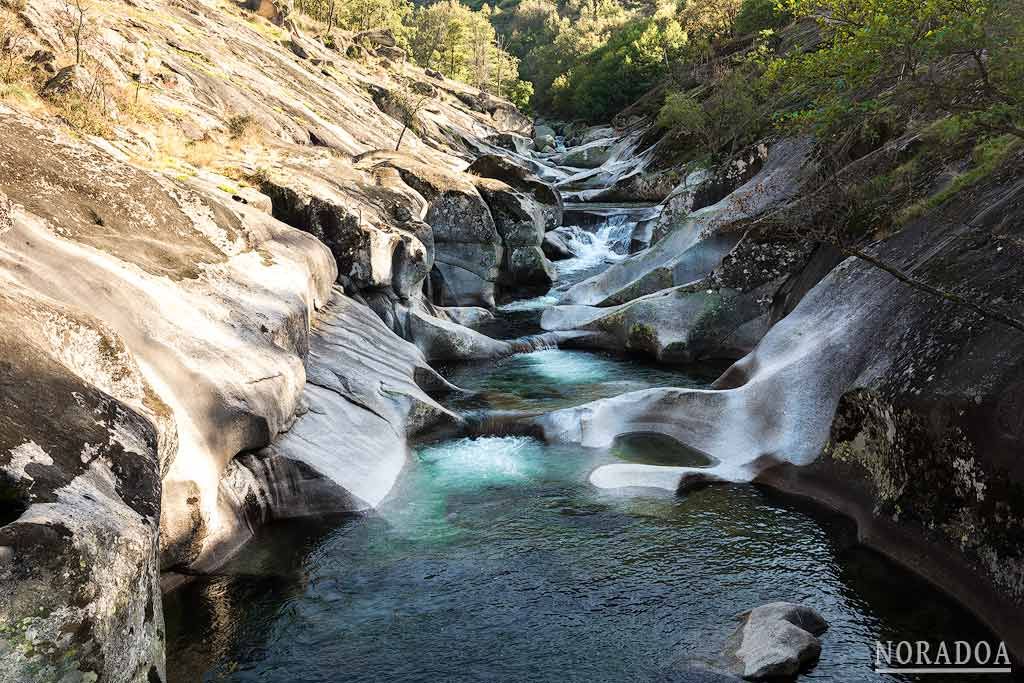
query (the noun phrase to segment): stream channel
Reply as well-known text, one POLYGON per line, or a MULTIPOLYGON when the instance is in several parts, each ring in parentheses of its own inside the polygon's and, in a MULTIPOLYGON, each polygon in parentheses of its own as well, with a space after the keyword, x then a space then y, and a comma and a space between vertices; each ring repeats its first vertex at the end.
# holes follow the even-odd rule
MULTIPOLYGON (((752 485, 712 486, 681 496, 647 490, 603 491, 588 483, 589 472, 600 465, 620 461, 700 466, 704 456, 658 435, 633 434, 604 449, 545 444, 524 436, 464 438, 416 446, 394 491, 373 514, 271 524, 214 576, 200 577, 165 597, 169 681, 299 682, 370 681, 725 681, 700 670, 713 665, 742 610, 780 599, 816 607, 829 622, 819 663, 804 677, 818 681, 916 680, 911 676, 883 676, 873 672, 875 640, 995 640, 968 613, 926 583, 858 544, 852 522, 752 485)), ((721 364, 673 369, 634 359, 583 351, 546 349, 493 362, 450 365, 439 370, 469 394, 438 397, 458 412, 547 411, 651 386, 708 386, 724 368, 721 364)), ((562 289, 593 274, 626 253, 633 223, 613 214, 579 231, 579 257, 557 263, 562 289)), ((509 339, 536 331, 541 310, 557 300, 552 294, 505 305, 484 332, 509 339)), ((932 675, 921 679, 937 683, 962 679, 932 675)))

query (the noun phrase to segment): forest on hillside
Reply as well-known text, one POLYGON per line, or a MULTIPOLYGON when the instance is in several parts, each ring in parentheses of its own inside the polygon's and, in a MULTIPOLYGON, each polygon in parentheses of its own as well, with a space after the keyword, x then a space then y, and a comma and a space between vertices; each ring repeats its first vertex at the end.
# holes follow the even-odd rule
POLYGON ((1012 0, 512 0, 490 4, 477 0, 412 3, 408 0, 298 0, 297 7, 305 15, 352 31, 389 27, 418 64, 506 98, 538 114, 603 123, 656 88, 661 127, 685 131, 712 148, 744 142, 764 132, 765 124, 801 125, 827 134, 868 124, 877 126, 886 117, 906 120, 915 108, 930 107, 956 116, 949 126, 966 126, 1020 137, 1024 79, 1024 10, 1012 0), (810 30, 784 40, 782 28, 801 22, 810 30))
POLYGON ((618 681, 879 681, 880 644, 899 651, 955 643, 958 677, 963 643, 981 666, 1024 663, 1024 78, 1023 0, 0 0, 0 491, 0 683, 386 680, 396 683, 618 681))
POLYGON ((649 118, 672 152, 662 162, 675 167, 727 158, 771 135, 813 135, 823 162, 821 187, 840 187, 827 176, 885 143, 909 135, 916 141, 909 157, 880 170, 857 173, 831 201, 842 233, 823 236, 843 244, 865 233, 900 225, 984 178, 1024 144, 1024 6, 1017 0, 503 0, 494 6, 477 0, 411 3, 407 0, 299 0, 300 11, 352 31, 388 27, 417 64, 510 100, 533 115, 586 123, 627 122, 631 116, 649 118), (969 168, 938 198, 929 191, 940 168, 969 157, 969 168))

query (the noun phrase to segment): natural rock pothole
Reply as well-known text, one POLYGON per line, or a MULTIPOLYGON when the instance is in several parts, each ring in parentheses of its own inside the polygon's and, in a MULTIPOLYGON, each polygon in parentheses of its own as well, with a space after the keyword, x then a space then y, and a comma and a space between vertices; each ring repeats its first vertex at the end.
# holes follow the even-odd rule
POLYGON ((11 480, 0 473, 0 526, 6 525, 17 520, 27 508, 22 493, 14 484, 11 480))
POLYGON ((619 459, 632 463, 667 466, 706 467, 714 464, 714 460, 704 453, 663 434, 652 432, 636 432, 622 435, 615 439, 612 446, 612 454, 619 459))

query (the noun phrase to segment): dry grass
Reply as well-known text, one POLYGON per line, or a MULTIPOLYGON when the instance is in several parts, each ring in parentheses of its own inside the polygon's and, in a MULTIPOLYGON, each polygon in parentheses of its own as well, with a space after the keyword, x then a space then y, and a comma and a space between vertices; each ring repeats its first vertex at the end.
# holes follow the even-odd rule
POLYGON ((215 142, 208 138, 187 143, 180 157, 193 166, 199 168, 213 168, 216 160, 223 158, 224 146, 215 142))
MULTIPOLYGON (((0 101, 37 116, 52 115, 79 134, 126 140, 140 165, 182 177, 194 176, 199 169, 215 171, 226 168, 238 168, 240 159, 254 153, 258 155, 265 138, 265 130, 251 114, 238 114, 223 122, 227 133, 211 131, 199 141, 184 133, 189 127, 177 123, 184 112, 176 113, 162 97, 157 100, 144 83, 132 83, 123 87, 112 85, 97 75, 95 85, 43 98, 39 95, 49 75, 29 63, 21 43, 25 42, 26 29, 15 13, 9 9, 22 6, 25 0, 0 0, 0 101)), ((275 38, 285 37, 285 32, 260 17, 246 17, 260 32, 275 38)), ((184 50, 184 54, 198 67, 214 68, 212 64, 202 64, 203 55, 184 50)), ((84 60, 87 69, 96 75, 90 60, 84 60)), ((126 63, 133 55, 119 55, 121 63, 126 63)), ((240 176, 235 182, 245 182, 240 176)))
POLYGON ((149 92, 139 84, 117 90, 114 95, 114 100, 120 114, 121 119, 127 122, 132 122, 149 127, 156 127, 165 120, 161 111, 153 105, 149 92))
POLYGON ((112 135, 117 113, 116 105, 113 98, 102 83, 98 82, 95 86, 85 93, 74 90, 47 98, 55 113, 72 128, 83 134, 107 137, 112 135))
POLYGON ((250 114, 238 114, 229 118, 227 122, 227 129, 232 140, 241 143, 248 143, 257 142, 262 136, 262 127, 256 119, 250 114))
POLYGON ((19 82, 8 83, 0 82, 0 101, 1 101, 17 109, 31 113, 45 109, 45 106, 37 94, 36 89, 31 83, 19 82))
POLYGON ((281 42, 289 38, 289 34, 285 30, 269 21, 265 18, 256 14, 250 14, 246 17, 251 27, 266 38, 275 42, 281 42))

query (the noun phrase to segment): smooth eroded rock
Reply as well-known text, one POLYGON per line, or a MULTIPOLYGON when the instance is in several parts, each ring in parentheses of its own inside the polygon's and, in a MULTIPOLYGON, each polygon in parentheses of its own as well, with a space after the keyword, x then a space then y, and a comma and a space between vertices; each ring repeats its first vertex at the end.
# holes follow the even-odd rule
POLYGON ((794 678, 801 670, 817 661, 821 651, 821 644, 817 637, 828 629, 827 622, 813 609, 799 604, 784 602, 778 602, 760 606, 739 616, 741 623, 726 646, 725 655, 729 662, 730 670, 748 680, 767 680, 783 678, 794 678))

